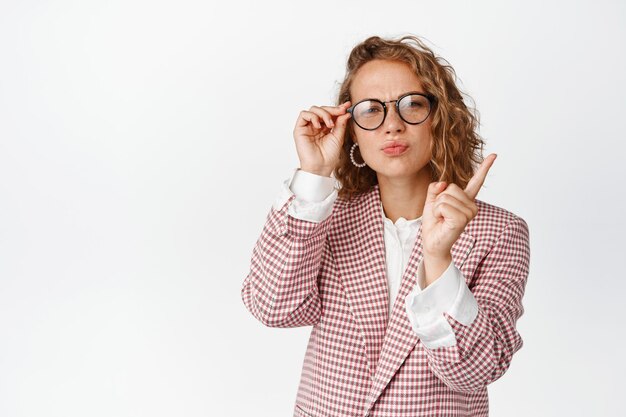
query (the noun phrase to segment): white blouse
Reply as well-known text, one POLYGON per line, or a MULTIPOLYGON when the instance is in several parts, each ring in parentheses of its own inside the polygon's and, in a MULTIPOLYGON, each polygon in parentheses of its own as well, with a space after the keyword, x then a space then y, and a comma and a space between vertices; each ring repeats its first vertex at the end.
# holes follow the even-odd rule
MULTIPOLYGON (((413 329, 426 347, 433 349, 442 346, 451 346, 456 344, 456 338, 450 325, 443 315, 444 310, 466 326, 472 324, 478 313, 478 305, 467 285, 462 273, 452 262, 439 278, 424 289, 424 269, 422 260, 418 266, 417 284, 405 299, 407 317, 413 329)), ((278 211, 293 194, 297 195, 288 208, 288 214, 299 219, 315 222, 320 222, 330 216, 334 202, 338 195, 338 184, 335 178, 316 175, 296 168, 291 177, 283 181, 280 193, 273 206, 278 211)), ((381 201, 380 208, 384 223, 384 234, 387 274, 390 301, 389 308, 390 315, 401 284, 401 279, 413 249, 422 218, 407 220, 401 216, 395 223, 385 216, 381 201)))

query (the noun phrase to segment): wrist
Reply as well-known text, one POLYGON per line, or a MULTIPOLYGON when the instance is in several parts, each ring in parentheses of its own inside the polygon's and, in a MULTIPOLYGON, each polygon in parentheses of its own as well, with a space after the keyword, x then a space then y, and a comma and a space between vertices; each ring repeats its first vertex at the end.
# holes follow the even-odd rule
POLYGON ((423 254, 425 259, 428 259, 432 261, 430 262, 441 262, 450 261, 452 258, 451 253, 450 251, 441 253, 442 252, 430 252, 424 249, 423 254))
POLYGON ((424 252, 424 258, 423 260, 425 277, 424 275, 425 287, 429 285, 439 278, 447 269, 452 261, 452 257, 450 253, 445 254, 441 255, 430 256, 424 252))
POLYGON ((333 171, 332 169, 315 167, 310 167, 303 165, 300 168, 300 170, 321 176, 330 177, 333 171))

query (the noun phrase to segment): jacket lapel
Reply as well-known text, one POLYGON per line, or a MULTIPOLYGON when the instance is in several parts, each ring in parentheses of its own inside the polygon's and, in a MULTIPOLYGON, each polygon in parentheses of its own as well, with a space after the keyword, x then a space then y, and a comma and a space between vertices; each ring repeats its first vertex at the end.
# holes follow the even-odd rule
MULTIPOLYGON (((383 216, 378 185, 374 185, 370 191, 352 203, 343 212, 342 220, 335 223, 335 232, 329 238, 335 260, 349 303, 350 308, 361 332, 365 347, 372 384, 368 399, 368 409, 377 399, 417 343, 419 339, 413 331, 406 315, 404 300, 417 283, 417 268, 422 258, 422 249, 421 226, 418 230, 415 244, 403 275, 398 295, 394 303, 391 317, 388 317, 389 299, 386 266, 383 216)), ((460 269, 474 245, 476 239, 464 231, 452 247, 451 254, 455 265, 460 269)))
POLYGON ((386 271, 383 222, 381 217, 378 187, 376 187, 351 204, 344 212, 345 217, 339 222, 335 223, 336 231, 330 238, 332 250, 349 303, 350 308, 361 332, 367 355, 370 377, 374 377, 387 326, 389 298, 386 271))
MULTIPOLYGON (((417 283, 417 271, 419 264, 423 257, 422 234, 421 224, 418 230, 415 244, 403 275, 398 295, 395 301, 389 323, 385 334, 378 364, 371 389, 368 398, 368 409, 378 398, 394 375, 418 342, 419 338, 413 331, 406 315, 405 304, 405 298, 417 283)), ((474 246, 475 238, 464 231, 451 248, 451 256, 456 267, 460 269, 469 254, 474 246)))

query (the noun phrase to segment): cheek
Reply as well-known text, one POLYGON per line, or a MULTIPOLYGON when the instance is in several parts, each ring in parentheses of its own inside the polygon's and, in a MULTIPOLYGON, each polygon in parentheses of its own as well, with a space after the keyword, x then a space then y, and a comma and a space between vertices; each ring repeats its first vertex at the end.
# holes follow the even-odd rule
POLYGON ((421 129, 413 133, 414 142, 413 140, 413 147, 422 155, 426 153, 430 156, 432 149, 432 139, 431 134, 429 129, 421 129))
POLYGON ((430 148, 430 145, 432 141, 431 135, 429 131, 427 130, 422 130, 415 132, 412 136, 413 140, 412 142, 417 146, 421 147, 422 148, 430 148))
POLYGON ((361 154, 371 155, 375 154, 377 150, 381 147, 384 140, 377 137, 377 135, 370 132, 363 131, 356 133, 356 140, 359 146, 359 150, 361 151, 361 154))
POLYGON ((431 151, 429 147, 425 144, 423 145, 419 145, 413 146, 412 153, 410 160, 412 165, 421 166, 425 165, 425 164, 429 163, 432 158, 431 151))

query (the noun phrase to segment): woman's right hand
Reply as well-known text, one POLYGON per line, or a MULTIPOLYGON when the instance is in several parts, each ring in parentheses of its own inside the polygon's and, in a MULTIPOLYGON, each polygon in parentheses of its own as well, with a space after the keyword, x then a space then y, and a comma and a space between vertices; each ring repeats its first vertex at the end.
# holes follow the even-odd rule
POLYGON ((351 114, 346 111, 350 106, 350 100, 339 106, 313 106, 307 111, 301 111, 296 123, 293 133, 301 169, 315 174, 329 177, 338 163, 344 140, 346 127, 351 114))

